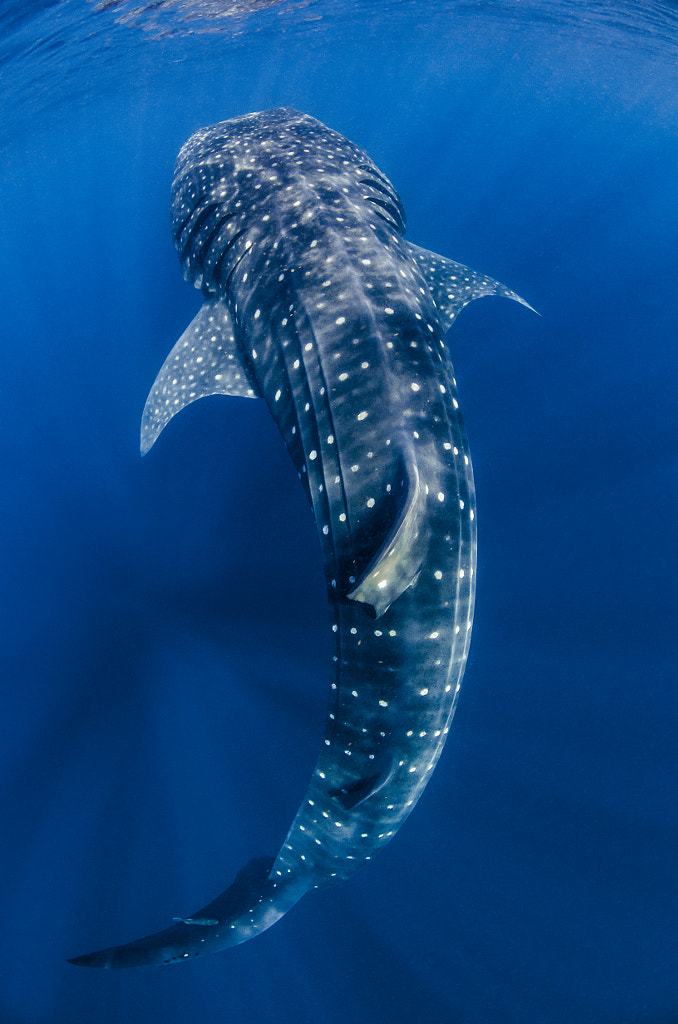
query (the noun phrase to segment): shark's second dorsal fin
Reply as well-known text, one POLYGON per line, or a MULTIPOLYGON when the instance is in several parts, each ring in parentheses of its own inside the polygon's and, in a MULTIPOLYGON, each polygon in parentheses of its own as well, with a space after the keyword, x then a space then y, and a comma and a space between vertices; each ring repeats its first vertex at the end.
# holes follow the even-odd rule
POLYGON ((392 528, 374 557, 357 583, 347 595, 350 600, 363 603, 378 619, 398 597, 417 579, 429 539, 429 530, 426 512, 427 488, 422 484, 417 466, 413 459, 404 459, 402 467, 404 478, 401 482, 405 497, 398 516, 392 528))
POLYGON ((255 398, 260 396, 256 383, 242 361, 237 349, 230 314, 226 305, 218 300, 207 300, 174 346, 164 363, 148 396, 142 417, 141 432, 141 453, 146 454, 173 416, 195 400, 215 394, 255 398))
POLYGON ((495 295, 515 300, 534 312, 536 312, 529 304, 514 292, 492 278, 478 273, 461 264, 410 243, 406 241, 405 245, 411 257, 417 264, 424 277, 438 310, 441 324, 447 332, 457 315, 467 304, 476 299, 486 296, 495 295))

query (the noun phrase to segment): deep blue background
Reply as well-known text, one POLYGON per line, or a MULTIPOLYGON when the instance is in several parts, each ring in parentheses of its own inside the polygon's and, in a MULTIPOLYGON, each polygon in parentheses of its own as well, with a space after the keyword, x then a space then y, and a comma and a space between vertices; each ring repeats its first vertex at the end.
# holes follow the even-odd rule
POLYGON ((466 1024, 673 1024, 678 1018, 675 861, 678 824, 676 649, 678 88, 665 57, 589 42, 584 24, 567 30, 482 17, 432 22, 412 8, 400 21, 359 16, 287 24, 247 43, 204 37, 165 42, 138 35, 106 97, 82 70, 70 84, 72 98, 14 123, 0 154, 0 352, 1 563, 0 790, 1 1024, 212 1021, 312 1024, 379 1021, 466 1024), (365 147, 402 193, 411 240, 501 279, 539 309, 541 317, 496 299, 466 309, 449 336, 477 475, 479 535, 478 600, 471 657, 448 748, 416 812, 378 861, 339 888, 308 897, 274 929, 235 951, 174 968, 108 973, 75 969, 64 958, 155 930, 215 897, 249 857, 277 851, 304 791, 320 744, 326 697, 327 641, 320 559, 309 509, 263 403, 212 398, 181 413, 143 462, 137 453, 140 412, 158 368, 200 303, 181 277, 168 226, 169 187, 177 149, 197 126, 282 103, 306 110, 365 147))

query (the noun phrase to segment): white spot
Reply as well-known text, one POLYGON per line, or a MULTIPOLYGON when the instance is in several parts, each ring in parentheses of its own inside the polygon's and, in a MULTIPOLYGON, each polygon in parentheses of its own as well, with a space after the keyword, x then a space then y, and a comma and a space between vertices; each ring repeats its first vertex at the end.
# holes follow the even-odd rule
POLYGON ((348 379, 348 373, 344 372, 338 376, 339 381, 344 381, 348 379))
POLYGON ((379 700, 379 706, 382 707, 386 707, 388 706, 388 702, 384 700, 379 700))
POLYGON ((417 392, 420 390, 420 386, 418 383, 414 382, 410 385, 413 392, 417 392))
POLYGON ((309 457, 311 461, 314 461, 317 457, 317 450, 313 450, 309 453, 309 457))
POLYGON ((274 398, 275 401, 278 402, 281 396, 281 390, 277 390, 275 395, 274 398))
POLYGON ((437 580, 441 580, 443 576, 442 572, 439 570, 434 571, 434 576, 437 580))
POLYGON ((428 688, 424 688, 420 690, 420 695, 423 696, 429 695, 428 694, 429 692, 428 688))
POLYGON ((357 416, 357 421, 362 421, 367 418, 369 412, 365 411, 361 411, 357 416))
POLYGON ((335 319, 336 326, 337 325, 342 325, 346 322, 345 317, 341 316, 335 319))
POLYGON ((388 581, 386 580, 381 580, 378 585, 379 590, 380 589, 384 589, 388 586, 388 581))
POLYGON ((439 502, 443 502, 445 498, 445 496, 443 492, 438 492, 437 499, 438 497, 439 502))
POLYGON ((369 508, 373 508, 375 504, 375 499, 373 498, 369 498, 366 503, 367 507, 369 508))
POLYGON ((260 309, 256 309, 254 315, 254 319, 258 319, 259 318, 261 314, 261 310, 260 309))
POLYGON ((433 631, 429 636, 430 639, 437 639, 439 636, 439 632, 437 631, 433 631))
POLYGON ((465 574, 465 570, 464 569, 460 569, 459 572, 459 577, 460 579, 464 578, 465 574))
POLYGON ((394 309, 390 307, 386 307, 385 306, 384 311, 387 315, 391 315, 394 313, 394 309))

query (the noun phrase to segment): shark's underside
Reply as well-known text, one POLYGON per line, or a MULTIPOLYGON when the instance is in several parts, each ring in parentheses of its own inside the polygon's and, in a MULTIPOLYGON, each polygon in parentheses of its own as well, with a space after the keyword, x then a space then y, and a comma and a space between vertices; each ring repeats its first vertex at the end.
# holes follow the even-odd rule
POLYGON ((185 277, 204 292, 204 305, 169 355, 148 397, 142 424, 142 451, 147 452, 175 412, 201 397, 216 394, 264 398, 275 419, 311 503, 319 533, 327 583, 332 650, 329 709, 323 746, 305 797, 277 856, 252 861, 221 896, 198 912, 136 942, 73 959, 85 966, 116 967, 171 963, 241 943, 273 924, 307 891, 349 877, 391 839, 415 805, 433 771, 449 731, 469 648, 475 585, 476 539, 472 470, 453 371, 444 336, 460 309, 475 298, 494 294, 524 301, 491 279, 404 241, 405 214, 395 189, 363 151, 310 116, 285 108, 233 119, 195 133, 178 155, 172 192, 172 226, 185 277))

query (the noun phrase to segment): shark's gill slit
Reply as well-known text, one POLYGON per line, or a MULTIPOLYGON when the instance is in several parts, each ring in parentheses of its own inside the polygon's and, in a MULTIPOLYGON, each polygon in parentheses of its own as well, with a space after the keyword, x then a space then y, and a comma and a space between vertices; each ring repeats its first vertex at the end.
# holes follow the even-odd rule
POLYGON ((222 242, 221 237, 224 231, 236 215, 233 213, 224 213, 219 216, 213 229, 205 239, 202 246, 202 262, 204 270, 212 262, 216 263, 224 254, 228 246, 228 241, 222 242), (216 250, 213 255, 212 249, 216 250))
MULTIPOLYGON (((181 239, 188 224, 199 209, 211 206, 215 204, 205 202, 203 197, 199 197, 195 202, 193 206, 187 206, 186 213, 178 223, 173 226, 173 231, 176 239, 181 239)), ((179 248, 180 253, 183 246, 183 242, 179 248)))
POLYGON ((389 188, 372 176, 360 179, 359 183, 374 190, 379 195, 365 198, 375 202, 379 202, 381 196, 386 197, 380 201, 382 204, 386 204, 386 208, 392 211, 393 216, 398 225, 400 233, 404 233, 406 218, 404 209, 397 193, 391 188, 389 188))
POLYGON ((241 230, 226 240, 219 254, 211 268, 210 278, 214 282, 219 282, 223 275, 224 265, 227 257, 234 243, 245 233, 245 228, 241 230))
POLYGON ((203 306, 167 357, 148 396, 141 424, 141 451, 148 452, 173 416, 190 403, 212 393, 264 399, 304 481, 321 538, 332 640, 328 718, 318 759, 302 803, 276 857, 257 858, 240 871, 225 892, 195 914, 168 914, 169 927, 133 942, 74 958, 73 964, 106 968, 175 963, 242 943, 274 924, 307 892, 349 877, 390 841, 415 806, 439 757, 455 707, 469 647, 475 583, 476 531, 472 469, 449 351, 442 340, 461 308, 483 295, 501 295, 528 305, 498 282, 404 241, 405 214, 396 191, 363 150, 308 115, 284 108, 243 116, 197 131, 177 158, 171 200, 173 232, 184 275, 206 294, 203 306))

